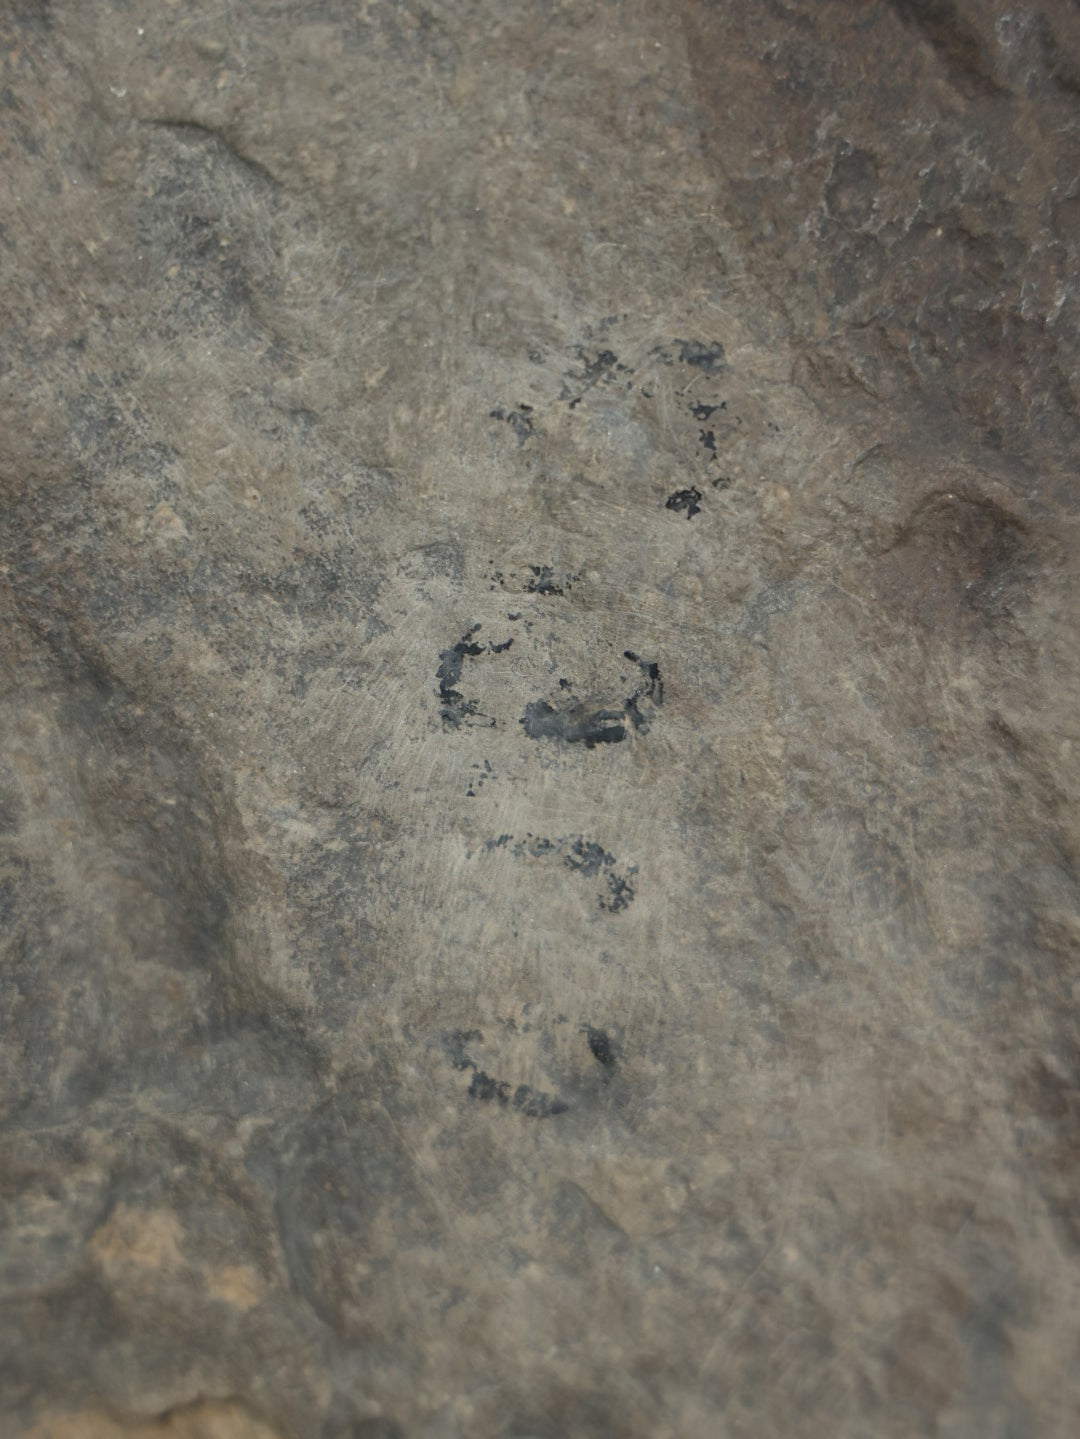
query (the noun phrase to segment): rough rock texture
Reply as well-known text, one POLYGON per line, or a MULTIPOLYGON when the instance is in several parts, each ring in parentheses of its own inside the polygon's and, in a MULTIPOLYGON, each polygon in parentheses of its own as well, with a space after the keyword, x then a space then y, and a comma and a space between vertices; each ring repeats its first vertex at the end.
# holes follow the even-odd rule
POLYGON ((1076 404, 1080 307, 1080 12, 1071 0, 745 0, 2 0, 0 101, 2 954, 0 1001, 0 1435, 53 1439, 729 1439, 1073 1436, 1080 1431, 1080 1135, 1076 404))

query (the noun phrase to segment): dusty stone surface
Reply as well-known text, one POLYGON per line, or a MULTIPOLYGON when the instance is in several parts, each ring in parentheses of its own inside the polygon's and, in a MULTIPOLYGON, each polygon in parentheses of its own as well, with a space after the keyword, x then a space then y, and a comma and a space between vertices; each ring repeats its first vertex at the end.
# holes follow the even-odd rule
POLYGON ((0 1434, 38 1439, 713 1439, 717 1436, 1071 1436, 1080 1431, 1076 528, 1080 17, 1068 0, 851 0, 842 4, 509 0, 4 0, 2 106, 2 952, 0 1004, 0 1434))

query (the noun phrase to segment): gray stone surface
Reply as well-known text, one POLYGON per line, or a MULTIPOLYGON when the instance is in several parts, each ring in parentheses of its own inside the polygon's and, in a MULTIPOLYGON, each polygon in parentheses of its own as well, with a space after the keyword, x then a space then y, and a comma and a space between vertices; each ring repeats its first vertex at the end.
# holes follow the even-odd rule
POLYGON ((1080 1433, 1076 410, 1080 201, 1080 11, 1067 0, 849 0, 845 3, 556 0, 5 0, 0 9, 1 612, 0 1434, 48 1439, 770 1439, 775 1435, 1019 1439, 1080 1433))

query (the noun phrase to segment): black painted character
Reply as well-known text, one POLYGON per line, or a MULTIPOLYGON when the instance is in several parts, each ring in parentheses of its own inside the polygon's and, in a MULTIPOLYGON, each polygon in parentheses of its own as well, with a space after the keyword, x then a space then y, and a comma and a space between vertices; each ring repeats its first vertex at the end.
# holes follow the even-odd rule
POLYGON ((677 490, 665 501, 665 508, 676 512, 685 511, 688 520, 701 511, 702 492, 695 487, 677 490))

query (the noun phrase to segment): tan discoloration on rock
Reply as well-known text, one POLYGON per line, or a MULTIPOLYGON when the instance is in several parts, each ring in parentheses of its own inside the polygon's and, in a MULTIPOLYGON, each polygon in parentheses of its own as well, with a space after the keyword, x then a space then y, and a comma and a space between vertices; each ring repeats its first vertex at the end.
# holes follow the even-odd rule
POLYGON ((266 1296, 266 1288, 260 1277, 250 1265, 225 1265, 218 1271, 206 1274, 206 1286, 211 1296, 224 1302, 241 1311, 249 1310, 261 1302, 266 1296))
POLYGON ((145 1211, 120 1204, 91 1238, 90 1251, 110 1282, 152 1284, 184 1270, 186 1266, 182 1250, 183 1231, 176 1214, 162 1209, 145 1211))

